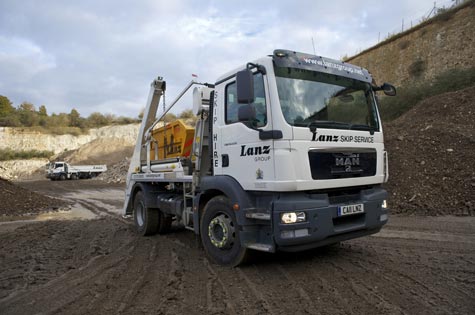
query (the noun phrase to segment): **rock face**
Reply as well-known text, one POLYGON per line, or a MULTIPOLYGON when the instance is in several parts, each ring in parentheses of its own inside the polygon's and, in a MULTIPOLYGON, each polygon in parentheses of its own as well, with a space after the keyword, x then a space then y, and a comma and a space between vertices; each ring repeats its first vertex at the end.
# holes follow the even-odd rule
MULTIPOLYGON (((90 130, 89 134, 77 136, 69 135, 56 135, 44 134, 37 132, 30 132, 21 128, 12 128, 4 127, 0 128, 0 149, 27 150, 52 151, 57 155, 51 159, 58 160, 63 160, 73 164, 103 164, 112 165, 131 155, 137 138, 139 126, 138 124, 129 125, 109 126, 90 130)), ((0 161, 0 177, 11 179, 20 179, 33 176, 36 177, 44 177, 44 165, 49 162, 47 159, 33 159, 29 160, 20 160, 0 161)))
POLYGON ((378 83, 389 82, 397 86, 403 85, 409 82, 429 81, 442 72, 454 69, 469 69, 475 66, 474 58, 475 46, 475 1, 468 1, 458 8, 429 20, 403 33, 399 34, 348 59, 347 62, 367 68, 372 74, 378 83))
POLYGON ((18 160, 0 161, 0 178, 11 179, 17 179, 26 177, 30 177, 34 173, 40 176, 45 176, 45 166, 49 161, 46 159, 32 159, 28 160, 18 160))
POLYGON ((132 145, 136 142, 139 125, 137 124, 128 125, 108 126, 96 129, 91 129, 87 135, 81 135, 77 136, 69 135, 54 135, 44 134, 37 132, 33 132, 20 128, 0 127, 0 149, 29 150, 52 151, 56 154, 66 151, 74 150, 85 144, 97 139, 111 137, 119 138, 132 145))

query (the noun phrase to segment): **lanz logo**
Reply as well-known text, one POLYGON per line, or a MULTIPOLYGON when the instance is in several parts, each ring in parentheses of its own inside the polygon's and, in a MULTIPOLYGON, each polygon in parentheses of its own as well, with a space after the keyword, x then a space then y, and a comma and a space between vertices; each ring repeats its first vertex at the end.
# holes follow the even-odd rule
POLYGON ((253 156, 266 154, 270 154, 270 146, 264 146, 248 147, 245 145, 241 145, 241 152, 240 156, 253 156))
POLYGON ((322 135, 324 134, 319 135, 318 136, 316 131, 311 131, 313 135, 312 137, 312 141, 327 142, 338 142, 339 140, 339 136, 337 135, 322 135))

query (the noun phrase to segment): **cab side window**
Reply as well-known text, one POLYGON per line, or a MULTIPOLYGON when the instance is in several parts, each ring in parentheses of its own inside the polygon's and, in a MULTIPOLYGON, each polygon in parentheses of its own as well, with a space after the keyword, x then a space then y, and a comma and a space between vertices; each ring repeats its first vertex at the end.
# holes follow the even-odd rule
MULTIPOLYGON (((256 113, 256 118, 253 124, 256 127, 264 127, 267 123, 267 113, 263 75, 260 73, 254 73, 254 94, 255 98, 253 103, 251 105, 253 106, 256 113)), ((232 82, 226 86, 225 111, 225 118, 226 124, 230 124, 238 122, 238 111, 239 107, 246 104, 239 104, 237 101, 237 95, 236 82, 232 82)))

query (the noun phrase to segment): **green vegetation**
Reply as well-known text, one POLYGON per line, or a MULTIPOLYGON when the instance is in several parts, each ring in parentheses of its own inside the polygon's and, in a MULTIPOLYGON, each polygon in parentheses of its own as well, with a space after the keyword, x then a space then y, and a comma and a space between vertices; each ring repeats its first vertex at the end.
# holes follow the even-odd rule
POLYGON ((447 92, 459 90, 470 86, 475 85, 475 68, 468 69, 454 69, 444 72, 439 75, 431 82, 422 82, 418 84, 411 83, 404 86, 398 87, 397 93, 397 97, 382 97, 380 100, 380 111, 383 121, 389 121, 394 120, 409 110, 420 101, 426 98, 447 92))
POLYGON ((49 151, 39 151, 35 150, 21 151, 15 151, 8 149, 0 149, 0 161, 13 160, 22 159, 43 158, 47 158, 51 157, 54 153, 55 152, 49 151))
MULTIPOLYGON (((63 113, 49 115, 45 105, 39 106, 38 111, 32 103, 24 102, 15 108, 10 100, 5 96, 0 95, 0 127, 13 127, 28 128, 29 131, 34 131, 47 134, 59 135, 66 134, 78 135, 87 134, 90 128, 98 128, 111 125, 121 125, 139 123, 143 117, 143 112, 139 115, 137 119, 120 116, 120 117, 110 114, 105 115, 95 111, 86 118, 82 117, 77 110, 73 108, 69 114, 63 113)), ((182 111, 178 116, 172 113, 168 113, 165 118, 167 122, 172 121, 178 118, 187 120, 191 123, 197 119, 190 108, 182 111)))
POLYGON ((109 114, 105 115, 97 112, 93 113, 86 118, 82 117, 78 111, 73 108, 69 114, 63 113, 49 115, 45 105, 41 105, 37 111, 33 104, 28 102, 24 102, 15 108, 10 100, 5 96, 0 95, 0 126, 9 127, 27 127, 32 130, 50 134, 71 134, 75 135, 87 133, 90 128, 96 128, 111 125, 119 125, 126 124, 137 123, 141 120, 125 117, 119 117, 109 114))

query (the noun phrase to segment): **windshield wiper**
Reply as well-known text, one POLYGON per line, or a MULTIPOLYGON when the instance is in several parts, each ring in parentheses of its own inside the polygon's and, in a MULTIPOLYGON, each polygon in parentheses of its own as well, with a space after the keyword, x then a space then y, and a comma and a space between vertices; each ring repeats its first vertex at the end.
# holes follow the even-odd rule
POLYGON ((314 121, 307 124, 308 127, 315 127, 330 128, 334 127, 339 128, 346 127, 346 129, 350 129, 352 125, 348 123, 335 121, 330 121, 316 120, 318 121, 314 121))
POLYGON ((375 131, 375 128, 371 126, 367 125, 359 124, 354 124, 350 126, 350 129, 355 130, 359 130, 370 131, 370 134, 373 135, 375 131))

